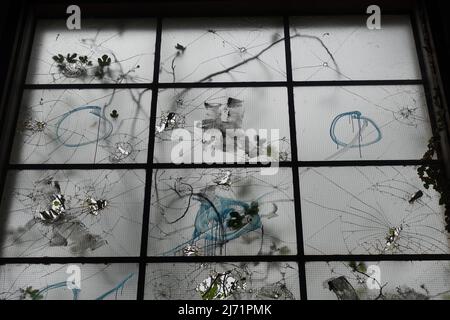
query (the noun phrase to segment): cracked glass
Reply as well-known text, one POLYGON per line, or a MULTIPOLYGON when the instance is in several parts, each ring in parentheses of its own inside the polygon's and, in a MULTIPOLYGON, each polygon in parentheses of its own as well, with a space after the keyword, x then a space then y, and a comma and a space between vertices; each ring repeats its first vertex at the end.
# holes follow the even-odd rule
MULTIPOLYGON (((365 15, 274 17, 242 17, 118 19, 84 19, 82 30, 68 31, 63 20, 38 20, 26 80, 21 98, 7 177, 1 202, 0 240, 0 299, 42 300, 47 299, 266 300, 331 299, 450 299, 449 264, 445 259, 450 252, 444 201, 438 191, 418 176, 425 169, 421 160, 429 148, 436 120, 429 112, 430 88, 422 78, 418 54, 419 43, 409 15, 383 15, 381 30, 368 30, 365 15), (67 290, 67 257, 82 270, 81 288, 67 290), (370 261, 356 261, 363 254, 370 261)), ((428 169, 439 164, 434 159, 424 166, 428 169)))

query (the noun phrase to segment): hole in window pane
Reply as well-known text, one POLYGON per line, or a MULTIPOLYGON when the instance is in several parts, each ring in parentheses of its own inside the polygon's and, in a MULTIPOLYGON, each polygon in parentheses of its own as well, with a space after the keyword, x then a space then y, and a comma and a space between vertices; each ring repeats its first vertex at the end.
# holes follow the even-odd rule
POLYGON ((305 254, 449 254, 448 234, 445 230, 443 207, 439 205, 437 193, 431 189, 425 189, 418 177, 415 167, 337 167, 333 168, 305 168, 300 170, 302 216, 305 250, 305 254))
POLYGON ((381 299, 392 300, 426 300, 430 299, 443 300, 449 300, 450 272, 450 263, 446 261, 385 261, 381 262, 332 262, 328 263, 322 262, 306 263, 306 270, 308 299, 315 300, 350 300, 354 299, 367 300, 381 299))
POLYGON ((144 170, 96 170, 90 171, 68 170, 50 171, 29 170, 25 171, 10 171, 2 202, 2 222, 5 232, 1 246, 1 255, 7 257, 78 256, 137 256, 140 250, 145 177, 144 170))
POLYGON ((297 139, 299 143, 299 158, 304 161, 327 160, 398 160, 421 159, 427 149, 428 141, 432 135, 423 89, 419 86, 387 86, 377 87, 367 86, 361 87, 345 86, 343 87, 303 87, 295 89, 296 116, 297 126, 297 139))
POLYGON ((299 17, 291 18, 291 36, 293 79, 299 81, 338 80, 362 80, 417 79, 421 78, 414 39, 410 22, 409 16, 394 16, 382 14, 382 30, 371 30, 367 28, 366 23, 367 16, 329 16, 299 17))
POLYGON ((268 81, 285 80, 286 72, 283 25, 281 18, 249 18, 242 17, 236 18, 182 19, 164 19, 162 36, 160 82, 198 82, 221 81, 225 82, 246 81, 268 81))
POLYGON ((194 89, 164 89, 159 92, 155 144, 154 162, 171 163, 200 163, 249 162, 258 160, 262 162, 273 161, 281 162, 291 160, 289 122, 286 88, 210 88, 204 89, 196 88, 194 89), (197 156, 202 156, 198 161, 197 156))
POLYGON ((206 169, 184 170, 158 170, 154 173, 149 238, 149 255, 180 256, 251 255, 296 255, 295 221, 291 169, 279 168, 278 174, 273 176, 260 176, 260 169, 206 169))
POLYGON ((17 163, 125 163, 146 162, 148 142, 151 95, 151 91, 142 89, 88 90, 27 90, 24 95, 22 105, 23 105, 17 125, 15 141, 12 156, 12 162, 17 163))
POLYGON ((12 264, 0 266, 0 299, 11 300, 133 300, 136 298, 138 272, 138 266, 135 264, 76 264, 69 265, 53 264, 49 265, 35 264, 12 264), (79 268, 80 284, 70 278, 71 274, 75 275, 74 268, 79 268), (71 286, 69 290, 68 286, 68 281, 71 286), (70 274, 65 272, 72 270, 70 274))
POLYGON ((167 299, 178 300, 219 300, 223 299, 240 300, 299 300, 299 286, 297 266, 296 262, 281 262, 277 263, 255 262, 247 263, 238 262, 234 263, 212 263, 196 264, 192 263, 184 264, 147 264, 147 271, 145 299, 165 300, 167 299))
POLYGON ((97 20, 83 19, 81 30, 68 30, 63 19, 57 20, 39 20, 37 26, 30 62, 27 83, 42 84, 77 83, 134 83, 153 82, 153 60, 156 36, 154 19, 141 20, 137 19, 129 20, 97 20))

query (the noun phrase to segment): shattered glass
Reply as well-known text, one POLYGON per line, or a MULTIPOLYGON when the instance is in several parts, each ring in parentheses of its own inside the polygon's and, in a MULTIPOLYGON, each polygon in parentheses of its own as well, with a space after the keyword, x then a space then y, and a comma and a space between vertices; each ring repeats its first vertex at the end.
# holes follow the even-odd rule
POLYGON ((417 174, 416 167, 322 167, 318 168, 300 168, 300 180, 303 230, 305 253, 314 255, 325 254, 444 254, 450 253, 450 236, 445 229, 444 208, 440 206, 437 192, 431 189, 425 189, 417 174), (422 193, 421 197, 416 196, 418 192, 422 193))
POLYGON ((162 89, 158 95, 158 106, 154 161, 160 163, 180 162, 191 163, 195 160, 194 154, 203 151, 203 159, 207 159, 207 155, 215 151, 218 159, 224 162, 249 162, 257 159, 285 162, 291 160, 290 141, 289 121, 286 88, 222 88, 186 89, 162 89), (206 138, 201 132, 213 129, 220 130, 221 135, 214 140, 206 138), (188 143, 185 149, 175 148, 181 142, 177 137, 188 143), (182 129, 187 130, 190 136, 186 137, 175 130, 182 129), (266 130, 265 136, 258 137, 260 128, 266 130), (273 130, 279 130, 276 137, 273 130))
POLYGON ((0 300, 132 300, 136 299, 137 290, 138 264, 97 264, 69 265, 53 264, 49 265, 31 264, 12 264, 0 266, 0 300), (68 269, 70 267, 76 266, 80 268, 82 277, 79 288, 75 283, 71 289, 67 288, 68 269))
POLYGON ((291 169, 281 168, 276 176, 261 176, 258 169, 230 169, 225 171, 216 169, 174 170, 156 170, 154 174, 151 203, 149 236, 149 255, 176 256, 207 255, 293 255, 297 252, 291 169))
POLYGON ((296 262, 253 262, 249 263, 238 262, 234 263, 205 263, 201 264, 193 263, 184 264, 166 263, 147 264, 145 299, 160 300, 244 300, 296 300, 300 299, 298 276, 298 268, 296 262))
POLYGON ((295 81, 342 80, 360 80, 421 79, 420 70, 415 43, 409 15, 394 15, 382 14, 382 28, 378 30, 369 30, 366 25, 367 16, 363 15, 343 16, 325 16, 295 17, 290 19, 291 23, 290 35, 291 39, 293 77, 295 81))
POLYGON ((33 49, 31 55, 27 79, 27 83, 40 84, 95 83, 145 83, 152 82, 153 76, 156 20, 152 19, 114 20, 83 19, 83 24, 81 30, 68 30, 64 19, 57 20, 39 20, 37 24, 33 49), (103 64, 98 61, 110 61, 103 64))
POLYGON ((289 17, 290 39, 286 39, 283 17, 162 18, 160 66, 154 66, 157 19, 109 20, 83 19, 82 30, 67 30, 63 20, 39 20, 37 25, 10 158, 11 165, 2 197, 0 221, 0 255, 7 263, 0 267, 0 299, 42 300, 47 299, 137 299, 138 278, 144 281, 144 299, 253 300, 295 300, 303 298, 348 300, 383 299, 450 299, 450 264, 434 256, 450 254, 450 239, 438 193, 421 182, 415 165, 402 165, 402 161, 421 159, 433 133, 409 15, 383 15, 381 30, 368 30, 364 15, 289 17), (130 258, 134 263, 77 264, 82 270, 81 288, 67 290, 67 264, 9 263, 8 258, 73 258, 74 262, 86 257, 130 258), (281 163, 274 175, 263 175, 260 166, 219 166, 223 163, 250 163, 259 162, 281 163), (290 101, 286 62, 286 55, 291 57, 294 99, 290 101), (377 255, 370 260, 399 260, 395 261, 345 261, 353 255, 377 255), (429 255, 437 261, 412 261, 408 255, 429 255), (398 160, 399 165, 363 163, 367 160, 398 160), (344 82, 353 80, 378 80, 377 84, 344 82), (298 153, 293 158, 291 144, 296 139, 298 153), (303 243, 297 243, 298 228, 302 228, 303 243), (154 69, 159 73, 159 82, 153 85, 154 69), (331 254, 341 261, 325 262, 331 254), (179 162, 195 166, 175 167, 179 162))
POLYGON ((424 89, 420 86, 340 86, 336 87, 295 87, 295 99, 297 130, 298 152, 299 159, 304 161, 363 160, 405 160, 421 159, 427 148, 428 142, 432 135, 431 127, 428 115, 424 89), (319 145, 316 141, 322 141, 319 145))
POLYGON ((286 80, 286 74, 283 24, 281 18, 256 18, 238 17, 240 18, 164 19, 161 46, 160 82, 202 82, 269 81, 286 80))
POLYGON ((306 272, 308 299, 315 300, 440 300, 450 300, 450 261, 393 261, 371 262, 342 262, 312 262, 306 264, 306 272), (371 270, 377 270, 374 274, 371 270))
POLYGON ((147 156, 151 95, 151 91, 142 89, 104 89, 72 90, 59 89, 55 90, 26 90, 24 96, 18 122, 11 160, 14 163, 126 163, 145 162, 147 156), (118 117, 110 116, 113 111, 117 113, 118 117))
POLYGON ((133 256, 139 253, 143 208, 145 173, 141 170, 95 170, 91 171, 61 170, 57 171, 12 171, 9 175, 3 200, 1 222, 3 235, 0 247, 0 255, 6 257, 51 256, 133 256))

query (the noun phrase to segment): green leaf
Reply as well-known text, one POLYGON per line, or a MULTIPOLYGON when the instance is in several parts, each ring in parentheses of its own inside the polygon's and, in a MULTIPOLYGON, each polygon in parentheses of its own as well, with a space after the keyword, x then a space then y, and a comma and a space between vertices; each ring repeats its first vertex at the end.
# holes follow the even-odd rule
POLYGON ((202 295, 202 299, 205 300, 213 300, 216 296, 219 290, 219 286, 216 280, 207 291, 202 295))
POLYGON ((283 246, 279 251, 281 255, 288 255, 290 253, 290 249, 286 246, 283 246))
POLYGON ((362 263, 362 262, 358 264, 357 269, 358 271, 362 273, 366 273, 367 272, 367 268, 365 264, 366 263, 362 263))

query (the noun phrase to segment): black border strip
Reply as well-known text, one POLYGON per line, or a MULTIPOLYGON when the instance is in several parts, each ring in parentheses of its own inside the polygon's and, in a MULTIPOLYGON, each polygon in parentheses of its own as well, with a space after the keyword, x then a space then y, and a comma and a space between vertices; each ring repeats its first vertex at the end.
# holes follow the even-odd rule
MULTIPOLYGON (((272 164, 254 163, 240 163, 206 164, 208 163, 196 164, 153 163, 124 163, 120 164, 106 163, 96 163, 75 164, 68 163, 64 164, 10 164, 7 170, 91 170, 114 169, 206 169, 229 168, 269 168, 272 164)), ((289 168, 293 166, 300 168, 311 167, 357 167, 380 166, 418 166, 423 164, 438 165, 442 164, 440 160, 429 161, 415 160, 347 160, 341 161, 312 161, 280 162, 275 165, 281 168, 289 168)))
POLYGON ((123 83, 119 84, 109 83, 87 84, 81 84, 77 83, 71 84, 25 84, 24 88, 29 90, 36 89, 42 90, 43 89, 53 90, 58 89, 118 89, 122 88, 126 89, 139 88, 160 89, 182 88, 216 88, 261 87, 285 87, 290 84, 296 87, 338 86, 373 86, 418 85, 424 84, 423 80, 414 80, 400 79, 398 80, 364 80, 320 81, 295 81, 291 80, 285 81, 276 81, 272 82, 268 81, 230 82, 203 82, 155 83, 123 83))
MULTIPOLYGON (((74 263, 89 264, 87 263, 98 264, 131 263, 139 264, 143 262, 146 264, 153 263, 204 263, 208 262, 212 263, 229 262, 297 262, 298 255, 284 256, 277 255, 265 256, 255 256, 199 256, 195 257, 179 256, 163 256, 147 257, 141 258, 140 256, 132 257, 35 257, 4 257, 0 258, 0 265, 11 264, 67 264, 74 263)), ((302 263, 319 262, 343 262, 358 261, 362 262, 367 261, 395 261, 399 262, 412 261, 450 261, 450 254, 408 254, 404 255, 305 255, 302 259, 302 263)))

